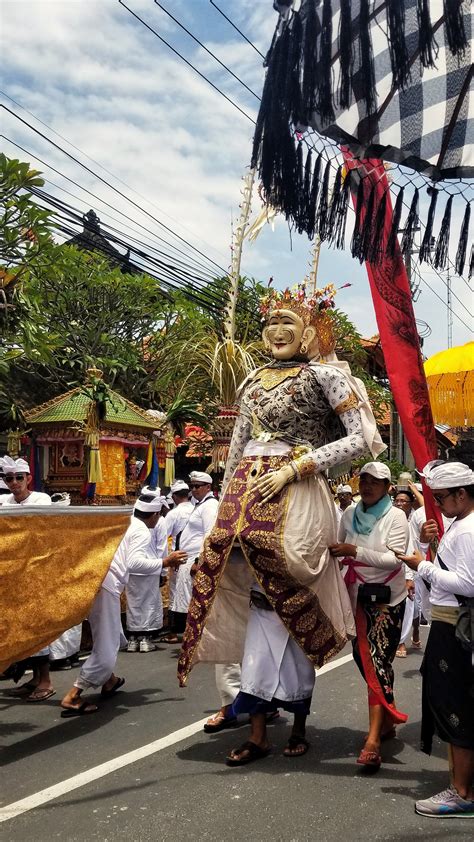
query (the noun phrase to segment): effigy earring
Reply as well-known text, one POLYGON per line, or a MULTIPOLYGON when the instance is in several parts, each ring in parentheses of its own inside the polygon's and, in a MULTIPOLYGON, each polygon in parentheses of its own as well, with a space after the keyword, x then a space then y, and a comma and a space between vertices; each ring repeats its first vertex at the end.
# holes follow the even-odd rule
POLYGON ((304 343, 303 342, 300 346, 300 351, 303 355, 307 353, 308 349, 307 345, 304 343))

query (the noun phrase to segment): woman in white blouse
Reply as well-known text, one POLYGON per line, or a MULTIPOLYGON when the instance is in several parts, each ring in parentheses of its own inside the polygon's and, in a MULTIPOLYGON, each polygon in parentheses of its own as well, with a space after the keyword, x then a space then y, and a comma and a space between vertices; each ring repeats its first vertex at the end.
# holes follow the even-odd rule
MULTIPOLYGON (((474 818, 474 659, 472 635, 474 605, 474 472, 466 464, 433 462, 426 466, 423 473, 427 484, 433 491, 435 501, 444 516, 454 519, 441 538, 433 564, 418 553, 403 559, 411 569, 416 570, 430 586, 432 622, 422 667, 423 683, 421 748, 426 753, 431 753, 432 739, 434 732, 450 746, 451 785, 445 790, 429 798, 415 802, 416 813, 433 817, 461 816, 474 818), (462 644, 455 633, 461 605, 465 606, 464 611, 470 613, 470 646, 466 639, 462 644)), ((429 520, 423 525, 421 537, 430 542, 439 535, 436 521, 429 520)), ((419 543, 425 555, 429 545, 419 543)))
POLYGON ((407 594, 404 567, 395 554, 406 552, 409 533, 406 516, 400 509, 393 507, 388 492, 391 480, 389 467, 381 462, 369 462, 361 468, 359 488, 361 499, 354 509, 345 510, 339 528, 339 543, 330 547, 332 554, 340 558, 347 569, 345 577, 355 612, 357 636, 353 643, 354 658, 368 686, 369 732, 357 762, 375 772, 381 765, 380 742, 395 735, 395 725, 406 721, 407 717, 395 708, 393 689, 394 676, 392 665, 400 638, 407 594))

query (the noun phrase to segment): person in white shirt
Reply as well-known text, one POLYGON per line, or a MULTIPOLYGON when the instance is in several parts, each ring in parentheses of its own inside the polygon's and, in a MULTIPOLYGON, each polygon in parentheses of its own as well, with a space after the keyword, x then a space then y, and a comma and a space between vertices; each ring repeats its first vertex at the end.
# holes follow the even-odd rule
MULTIPOLYGON (((170 492, 174 505, 173 509, 168 512, 165 519, 165 525, 167 532, 167 539, 171 538, 172 549, 178 549, 182 532, 194 508, 196 501, 193 497, 189 500, 190 494, 189 484, 178 478, 171 486, 170 492)), ((168 624, 169 630, 159 641, 175 645, 179 641, 178 635, 185 629, 179 626, 181 618, 173 613, 171 606, 173 604, 177 581, 177 571, 171 569, 167 571, 168 577, 168 596, 169 600, 168 617, 168 624)))
POLYGON ((351 486, 347 484, 341 484, 337 486, 336 495, 337 503, 335 503, 338 527, 344 512, 347 508, 353 508, 354 506, 352 490, 351 486))
MULTIPOLYGON (((153 574, 131 574, 126 587, 126 620, 128 636, 127 651, 133 653, 149 653, 157 649, 151 638, 162 628, 163 620, 163 608, 160 587, 160 576, 153 574)), ((150 554, 160 559, 167 555, 167 534, 163 512, 163 499, 160 488, 152 489, 144 486, 140 496, 149 495, 157 500, 157 505, 161 506, 158 516, 158 521, 150 533, 151 549, 150 554)))
MULTIPOLYGON (((174 586, 170 595, 171 625, 171 633, 165 637, 161 638, 162 642, 171 643, 179 642, 179 637, 185 630, 188 609, 192 594, 193 578, 196 568, 197 561, 203 545, 205 537, 214 525, 218 507, 218 502, 212 492, 212 478, 208 473, 195 471, 189 475, 189 487, 195 501, 192 511, 186 516, 179 532, 179 548, 187 554, 187 562, 177 570, 174 586)), ((172 511, 169 516, 173 515, 172 511)))
POLYGON ((368 686, 369 732, 357 762, 375 771, 381 766, 380 741, 395 736, 395 725, 406 721, 407 717, 395 708, 393 685, 394 681, 393 662, 400 638, 406 599, 405 570, 396 553, 406 553, 409 534, 407 518, 401 510, 393 506, 388 492, 391 480, 389 467, 381 462, 369 462, 360 469, 360 488, 361 500, 354 509, 348 509, 343 515, 339 529, 339 543, 330 547, 331 553, 342 560, 349 567, 345 578, 355 610, 357 638, 352 642, 354 659, 368 686))
POLYGON ((162 559, 152 555, 150 530, 154 529, 160 516, 161 504, 159 498, 145 494, 140 496, 136 502, 131 522, 116 552, 89 614, 93 643, 91 655, 85 661, 73 686, 61 701, 63 718, 94 713, 98 707, 81 700, 82 691, 102 686, 101 698, 108 698, 114 695, 125 682, 125 678, 117 677, 114 672, 116 660, 123 636, 120 613, 120 596, 129 581, 130 574, 152 574, 158 577, 164 567, 181 565, 187 556, 179 550, 162 559))
MULTIPOLYGON (((5 456, 0 460, 3 471, 3 479, 11 493, 1 497, 2 506, 51 506, 51 498, 45 493, 30 490, 31 476, 28 463, 22 458, 14 459, 9 456, 5 456)), ((22 698, 31 703, 44 702, 55 694, 50 676, 49 647, 45 647, 26 661, 21 663, 20 670, 17 674, 21 676, 27 667, 31 666, 33 673, 32 678, 18 687, 10 691, 9 695, 22 698)))
MULTIPOLYGON (((415 810, 418 814, 441 818, 451 816, 474 817, 474 653, 472 633, 474 606, 474 472, 464 463, 434 461, 425 466, 423 475, 443 515, 454 520, 441 537, 434 562, 426 561, 421 553, 400 557, 410 568, 417 571, 431 585, 430 596, 432 612, 432 622, 423 662, 422 719, 421 749, 426 753, 431 754, 432 740, 434 732, 450 746, 451 785, 445 790, 429 798, 416 802, 415 810), (470 643, 461 643, 455 634, 461 606, 466 606, 470 621, 470 643)), ((421 536, 430 541, 439 534, 436 520, 429 520, 424 525, 421 536)), ((421 547, 426 552, 428 544, 421 547)))

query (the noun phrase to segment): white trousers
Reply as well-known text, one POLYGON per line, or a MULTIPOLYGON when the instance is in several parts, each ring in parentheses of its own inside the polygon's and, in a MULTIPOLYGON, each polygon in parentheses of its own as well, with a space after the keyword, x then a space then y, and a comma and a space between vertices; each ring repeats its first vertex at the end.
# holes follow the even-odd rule
POLYGON ((120 598, 119 596, 101 588, 95 599, 89 614, 89 618, 93 641, 93 646, 91 654, 84 662, 74 686, 80 689, 85 690, 102 686, 110 677, 114 670, 123 635, 121 623, 120 598))
POLYGON ((50 644, 49 651, 50 660, 52 661, 65 659, 79 652, 82 632, 82 622, 64 632, 62 635, 50 644))
POLYGON ((260 609, 252 605, 249 614, 242 666, 241 690, 269 702, 274 698, 289 702, 302 700, 312 696, 315 680, 315 671, 313 665, 304 652, 291 637, 276 612, 260 609))
POLYGON ((215 673, 216 686, 220 696, 220 701, 222 707, 233 703, 240 689, 241 681, 241 665, 238 663, 233 663, 229 664, 216 664, 215 673))

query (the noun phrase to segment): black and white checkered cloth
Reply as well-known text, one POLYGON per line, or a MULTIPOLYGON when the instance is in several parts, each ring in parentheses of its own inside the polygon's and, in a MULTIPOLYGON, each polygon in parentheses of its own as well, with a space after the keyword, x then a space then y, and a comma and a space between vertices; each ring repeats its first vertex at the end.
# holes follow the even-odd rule
POLYGON ((290 5, 282 0, 274 5, 281 13, 279 37, 287 26, 296 31, 295 18, 300 32, 300 101, 292 117, 300 113, 304 122, 321 134, 341 144, 348 144, 357 157, 373 157, 407 165, 435 180, 474 177, 474 83, 473 70, 474 48, 474 5, 468 0, 460 4, 466 44, 464 50, 454 55, 447 43, 446 0, 429 0, 428 5, 434 39, 433 48, 435 67, 422 67, 419 51, 419 20, 420 0, 395 0, 404 10, 404 38, 411 73, 405 87, 401 89, 394 84, 387 15, 390 3, 383 0, 355 0, 351 1, 352 37, 349 107, 341 108, 338 104, 341 86, 340 41, 341 0, 296 0, 290 5), (324 118, 316 100, 315 108, 308 107, 308 92, 303 83, 305 57, 313 46, 306 43, 308 35, 308 14, 313 10, 313 28, 311 32, 317 63, 321 61, 323 23, 332 40, 331 85, 333 116, 324 118), (368 22, 364 30, 369 33, 372 55, 371 59, 372 89, 375 107, 368 116, 366 92, 367 66, 363 66, 363 51, 360 22, 361 6, 368 22), (328 29, 328 7, 333 15, 328 29), (317 20, 314 30, 314 8, 317 20))

